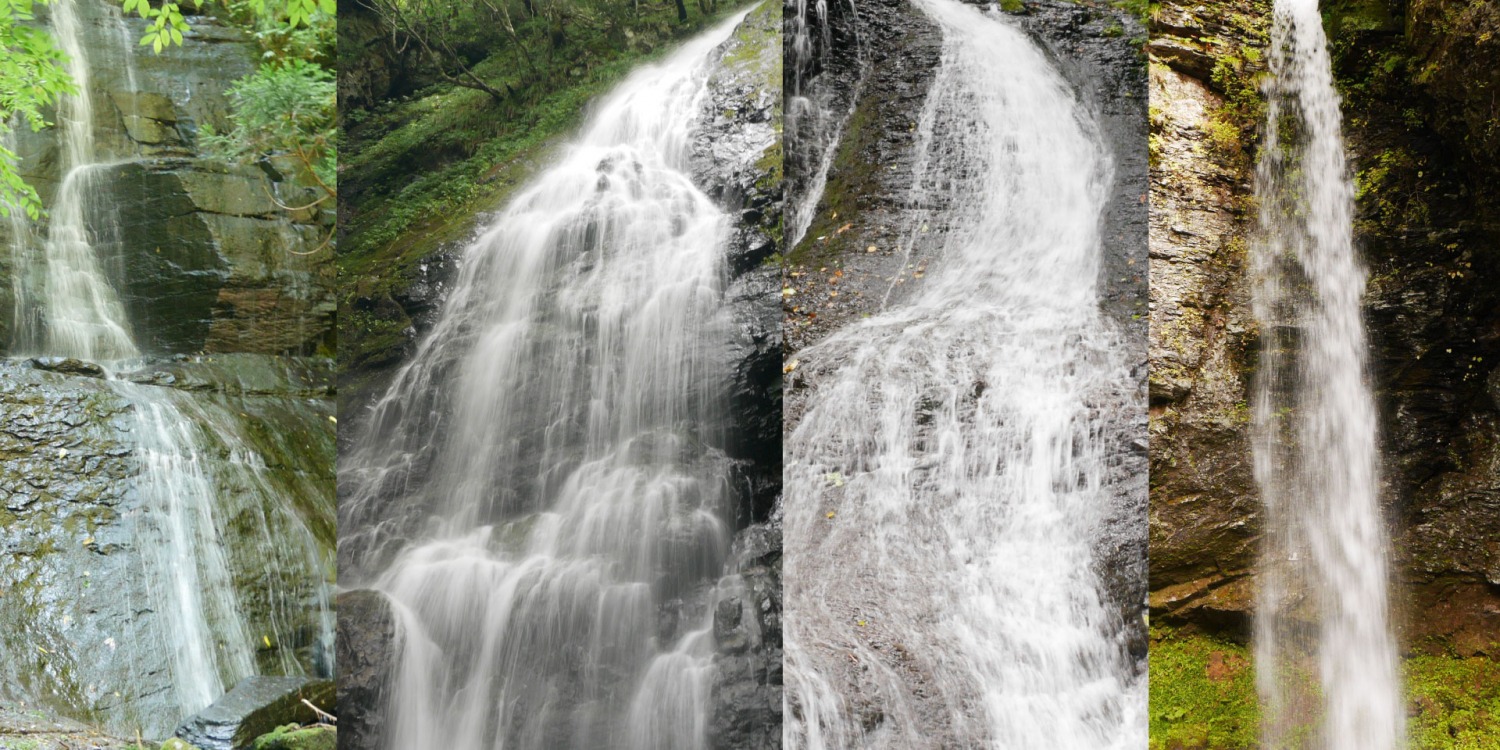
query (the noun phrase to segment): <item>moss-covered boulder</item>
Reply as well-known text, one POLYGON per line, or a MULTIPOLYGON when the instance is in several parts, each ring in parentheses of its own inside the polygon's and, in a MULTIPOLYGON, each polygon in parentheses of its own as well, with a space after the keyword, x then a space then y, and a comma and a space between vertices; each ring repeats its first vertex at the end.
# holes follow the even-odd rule
POLYGON ((278 728, 274 731, 256 739, 251 750, 334 750, 339 746, 335 727, 322 725, 307 728, 296 724, 290 724, 278 728))
MULTIPOLYGON (((298 734, 298 730, 288 731, 287 724, 297 726, 318 721, 317 710, 332 711, 334 704, 334 682, 326 680, 309 680, 305 678, 256 676, 245 680, 206 709, 187 720, 174 733, 176 737, 205 750, 285 750, 331 747, 323 744, 285 745, 287 735, 298 734)), ((316 743, 330 742, 332 732, 319 733, 324 739, 310 739, 311 735, 299 735, 298 741, 316 743)))

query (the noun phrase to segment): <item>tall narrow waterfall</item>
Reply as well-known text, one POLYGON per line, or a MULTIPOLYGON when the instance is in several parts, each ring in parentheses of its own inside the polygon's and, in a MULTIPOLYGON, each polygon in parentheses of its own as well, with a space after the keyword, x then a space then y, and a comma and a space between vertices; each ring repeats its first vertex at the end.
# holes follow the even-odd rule
MULTIPOLYGON (((107 281, 89 235, 108 228, 90 225, 90 218, 107 223, 114 220, 108 211, 90 211, 94 179, 99 168, 94 135, 95 108, 90 83, 90 67, 75 0, 58 0, 52 7, 52 27, 58 45, 67 57, 66 68, 79 93, 59 98, 58 119, 60 124, 62 181, 54 205, 49 207, 50 219, 44 254, 44 289, 35 297, 45 319, 45 341, 41 350, 57 356, 73 356, 93 361, 127 359, 139 353, 132 339, 125 310, 114 287, 107 281)), ((22 351, 33 345, 40 342, 21 342, 22 351)))
POLYGON ((1254 250, 1254 305, 1263 341, 1255 391, 1255 470, 1265 507, 1265 535, 1256 630, 1257 670, 1264 701, 1263 741, 1267 747, 1392 749, 1404 746, 1404 714, 1400 695, 1396 647, 1389 622, 1387 533, 1380 512, 1376 414, 1367 371, 1368 350, 1361 309, 1365 277, 1352 242, 1353 188, 1342 141, 1340 109, 1317 0, 1276 0, 1266 136, 1255 187, 1260 206, 1260 236, 1254 250))
MULTIPOLYGON (((136 470, 130 476, 140 505, 119 510, 133 522, 133 547, 148 600, 140 609, 161 622, 152 642, 108 642, 109 663, 116 656, 150 671, 160 659, 171 672, 171 715, 132 714, 133 685, 87 685, 87 693, 110 692, 118 699, 74 708, 104 722, 110 731, 164 736, 184 718, 204 708, 239 681, 267 667, 292 675, 304 671, 289 647, 306 623, 297 613, 317 609, 316 637, 331 654, 333 623, 326 582, 329 561, 299 509, 301 500, 326 494, 299 477, 271 480, 260 447, 285 440, 260 426, 245 430, 249 416, 206 396, 159 385, 173 378, 148 369, 160 362, 142 354, 117 285, 124 281, 97 252, 105 244, 119 245, 116 166, 141 157, 136 153, 108 153, 96 143, 96 129, 111 117, 100 111, 99 88, 92 84, 93 65, 129 61, 135 36, 116 9, 102 3, 96 10, 117 27, 102 35, 91 33, 82 0, 56 0, 50 6, 50 25, 78 91, 58 99, 58 185, 42 231, 13 216, 10 233, 18 261, 16 287, 18 332, 13 354, 76 358, 104 366, 109 388, 130 404, 127 428, 136 470), (243 611, 238 590, 251 571, 263 618, 251 620, 243 611), (123 45, 113 50, 89 49, 86 38, 123 45), (279 647, 277 655, 257 655, 258 644, 279 647)), ((125 248, 123 252, 151 252, 145 248, 125 248)), ((134 71, 124 77, 134 86, 134 71)))
POLYGON ((785 558, 787 725, 784 744, 790 748, 1134 748, 1146 745, 1144 677, 1127 651, 1119 608, 1107 600, 1094 553, 1112 531, 1103 521, 1119 498, 1109 488, 1110 457, 1124 451, 1138 407, 1121 335, 1098 308, 1101 224, 1114 169, 1095 122, 1039 47, 1005 18, 953 0, 920 0, 944 34, 942 63, 919 120, 919 155, 911 202, 928 207, 909 227, 906 272, 890 286, 885 310, 799 353, 799 370, 814 387, 806 414, 786 443, 785 558))
POLYGON ((375 406, 340 471, 344 584, 364 582, 385 592, 395 610, 399 653, 390 698, 386 748, 612 748, 682 750, 704 747, 712 652, 710 593, 724 566, 729 536, 722 386, 728 374, 711 352, 728 335, 720 319, 729 221, 687 175, 689 138, 703 101, 711 53, 744 17, 742 13, 627 79, 597 107, 580 137, 465 249, 462 269, 437 323, 375 406))

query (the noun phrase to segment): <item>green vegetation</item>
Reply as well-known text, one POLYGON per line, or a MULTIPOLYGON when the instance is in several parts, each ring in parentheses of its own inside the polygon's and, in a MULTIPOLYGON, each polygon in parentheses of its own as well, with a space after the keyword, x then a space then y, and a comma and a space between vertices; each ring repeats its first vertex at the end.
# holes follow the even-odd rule
POLYGON ((1356 173, 1356 201, 1367 211, 1372 211, 1379 224, 1389 229, 1422 228, 1430 223, 1430 210, 1423 194, 1432 186, 1422 186, 1420 180, 1425 171, 1422 159, 1403 146, 1378 152, 1369 162, 1369 166, 1356 173))
MULTIPOLYGON (((228 10, 251 14, 256 18, 269 20, 290 30, 318 25, 335 14, 336 0, 223 0, 223 6, 228 10)), ((122 0, 122 10, 127 13, 136 13, 150 22, 140 44, 152 46, 154 52, 159 53, 166 47, 183 44, 183 32, 190 31, 181 9, 182 4, 173 0, 167 0, 154 7, 149 0, 122 0)), ((202 9, 205 4, 204 0, 191 0, 195 9, 202 9)))
POLYGON ((336 197, 336 133, 334 125, 337 102, 333 74, 315 63, 300 59, 289 60, 263 65, 253 74, 232 84, 227 92, 232 108, 233 131, 222 136, 209 132, 205 134, 206 145, 232 158, 258 157, 263 154, 283 153, 294 156, 299 166, 325 193, 319 202, 336 197))
MULTIPOLYGON (((41 110, 53 103, 57 97, 75 91, 74 84, 63 68, 65 57, 46 32, 25 24, 35 19, 33 13, 36 4, 46 4, 49 0, 0 0, 0 138, 7 138, 14 116, 19 114, 34 131, 49 125, 41 110)), ((0 215, 8 215, 12 207, 18 208, 34 219, 40 216, 42 208, 35 190, 22 179, 16 170, 17 155, 4 144, 0 142, 0 215)))
POLYGON ((1460 658, 1444 656, 1417 656, 1406 661, 1405 674, 1407 694, 1416 711, 1410 720, 1409 731, 1413 750, 1490 750, 1500 746, 1500 663, 1484 658, 1460 658))
POLYGON ((1149 661, 1150 669, 1149 713, 1151 750, 1235 750, 1254 747, 1258 732, 1259 716, 1254 673, 1248 649, 1244 646, 1206 636, 1181 634, 1169 628, 1152 627, 1149 661))
MULTIPOLYGON (((1152 627, 1150 649, 1150 746, 1152 750, 1247 750, 1256 747, 1259 715, 1252 655, 1246 646, 1205 635, 1188 633, 1164 627, 1152 627)), ((1463 658, 1443 655, 1419 655, 1408 658, 1404 665, 1404 683, 1410 708, 1408 730, 1412 750, 1490 750, 1500 746, 1500 662, 1480 657, 1463 658)))

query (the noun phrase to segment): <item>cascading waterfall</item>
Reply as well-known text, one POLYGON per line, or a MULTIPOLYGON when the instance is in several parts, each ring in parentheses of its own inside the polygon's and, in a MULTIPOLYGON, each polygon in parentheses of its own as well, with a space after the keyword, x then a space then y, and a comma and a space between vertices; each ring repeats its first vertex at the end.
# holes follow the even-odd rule
MULTIPOLYGON (((182 391, 128 382, 130 370, 145 366, 120 296, 95 248, 116 237, 118 218, 102 187, 113 163, 96 152, 94 92, 90 84, 90 54, 76 0, 56 0, 51 5, 51 28, 78 92, 58 99, 61 182, 51 207, 41 254, 28 247, 38 233, 13 212, 11 233, 18 263, 16 354, 79 358, 105 366, 111 388, 131 403, 140 473, 134 480, 142 502, 134 531, 151 610, 164 620, 158 648, 168 654, 179 716, 119 716, 115 729, 168 733, 178 720, 204 708, 240 680, 258 672, 256 642, 291 643, 295 625, 290 613, 316 599, 319 635, 326 653, 332 652, 333 619, 325 581, 327 565, 311 530, 295 509, 292 495, 317 493, 299 478, 283 484, 267 479, 265 462, 228 409, 209 405, 182 391), (235 586, 236 563, 261 571, 268 621, 252 623, 245 617, 235 586), (232 560, 223 543, 228 516, 251 520, 253 540, 243 540, 254 560, 232 560)), ((276 669, 290 675, 304 671, 288 648, 281 650, 276 669)), ((125 42, 130 35, 118 14, 112 16, 121 26, 113 36, 125 42)), ((126 649, 144 648, 147 644, 119 644, 126 649)))
MULTIPOLYGON (((112 385, 134 405, 137 449, 142 471, 137 483, 146 503, 135 534, 143 556, 147 587, 156 610, 165 622, 163 645, 170 654, 176 702, 185 716, 205 707, 244 678, 259 672, 255 645, 264 639, 275 644, 292 643, 297 624, 289 614, 304 606, 301 597, 314 597, 320 615, 316 624, 324 653, 332 653, 333 613, 328 599, 323 558, 313 532, 293 508, 292 495, 318 492, 310 487, 280 486, 268 476, 265 461, 228 410, 174 390, 117 381, 112 385), (251 624, 233 580, 237 571, 253 570, 266 584, 257 595, 268 599, 268 619, 251 624), (242 519, 240 544, 254 559, 234 559, 222 540, 230 518, 242 519)), ((276 672, 299 675, 303 670, 289 649, 277 649, 276 672)))
POLYGON ((1256 631, 1257 674, 1264 703, 1263 740, 1266 747, 1395 749, 1404 746, 1404 714, 1399 685, 1397 651, 1389 620, 1387 536, 1380 510, 1376 411, 1367 375, 1368 346, 1360 308, 1365 278, 1352 242, 1354 193, 1341 135, 1341 118, 1318 0, 1276 0, 1273 30, 1267 128, 1255 185, 1260 204, 1260 236, 1254 250, 1254 307, 1264 339, 1255 390, 1255 471, 1265 507, 1265 530, 1256 631))
POLYGON ((710 591, 724 570, 729 537, 722 387, 729 373, 711 352, 729 334, 720 319, 729 221, 687 175, 689 137, 703 100, 712 51, 744 18, 743 12, 654 65, 635 72, 601 103, 583 132, 556 164, 537 177, 465 251, 461 272, 437 323, 367 417, 353 450, 341 464, 341 571, 345 586, 362 582, 384 592, 393 606, 399 643, 389 700, 386 748, 612 748, 682 750, 705 747, 712 650, 710 591))
POLYGON ((1111 532, 1102 521, 1119 498, 1108 487, 1111 457, 1124 453, 1140 398, 1129 375, 1122 337, 1099 309, 1095 281, 1100 267, 1102 215, 1114 169, 1095 122, 1039 48, 1004 18, 952 0, 921 0, 944 34, 942 63, 920 119, 915 206, 930 206, 913 223, 906 253, 929 271, 893 281, 885 310, 798 354, 799 371, 814 387, 805 415, 785 445, 786 746, 798 748, 1134 748, 1146 745, 1144 675, 1126 648, 1121 612, 1105 594, 1093 552, 1111 532))

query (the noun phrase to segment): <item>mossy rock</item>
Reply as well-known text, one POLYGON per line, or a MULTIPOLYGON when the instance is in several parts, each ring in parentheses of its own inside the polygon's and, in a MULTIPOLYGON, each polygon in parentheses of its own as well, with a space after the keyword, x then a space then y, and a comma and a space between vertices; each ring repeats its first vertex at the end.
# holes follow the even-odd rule
POLYGON ((201 750, 200 748, 179 738, 174 737, 168 740, 161 745, 159 750, 201 750))
POLYGON ((335 750, 337 743, 336 729, 328 726, 314 726, 304 728, 295 724, 289 724, 278 728, 274 731, 256 739, 251 750, 335 750))

